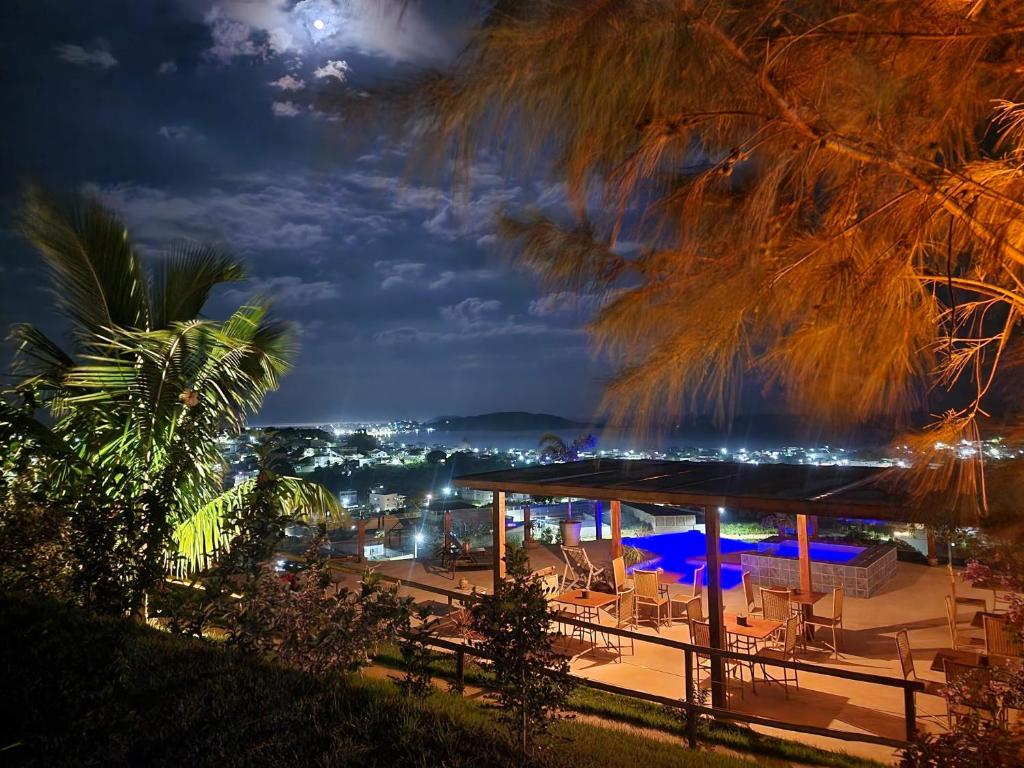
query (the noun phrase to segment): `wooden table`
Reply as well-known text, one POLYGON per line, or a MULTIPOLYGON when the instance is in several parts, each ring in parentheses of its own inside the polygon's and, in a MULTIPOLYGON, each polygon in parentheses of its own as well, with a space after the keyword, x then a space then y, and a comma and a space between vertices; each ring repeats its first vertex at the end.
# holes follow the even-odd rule
MULTIPOLYGON (((599 623, 599 611, 617 602, 619 595, 591 590, 573 590, 561 594, 554 598, 553 602, 572 607, 575 614, 582 622, 599 623), (582 596, 585 591, 588 593, 586 597, 582 596)), ((597 648, 597 630, 580 627, 574 625, 572 635, 579 636, 580 640, 586 642, 586 637, 589 636, 592 650, 597 648)), ((605 640, 607 647, 613 647, 606 634, 605 640)))
POLYGON ((754 641, 764 641, 782 627, 782 622, 748 615, 746 625, 740 625, 737 620, 739 616, 725 611, 723 628, 729 634, 754 641))
POLYGON ((947 660, 969 666, 981 667, 987 665, 987 656, 981 652, 947 649, 940 649, 936 654, 930 666, 930 670, 938 672, 945 672, 945 663, 947 660))
POLYGON ((792 590, 790 593, 790 600, 791 604, 798 605, 801 612, 805 638, 808 640, 814 640, 814 626, 807 623, 807 619, 813 614, 813 605, 826 596, 827 593, 816 592, 804 593, 799 590, 792 590))

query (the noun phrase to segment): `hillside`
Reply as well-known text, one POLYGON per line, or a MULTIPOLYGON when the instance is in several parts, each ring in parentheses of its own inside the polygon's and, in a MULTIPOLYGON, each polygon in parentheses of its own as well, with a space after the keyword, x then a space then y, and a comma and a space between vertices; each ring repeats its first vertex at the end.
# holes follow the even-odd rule
POLYGON ((535 431, 539 434, 548 431, 591 429, 594 425, 568 419, 550 414, 513 411, 504 411, 471 416, 444 416, 428 422, 427 426, 444 431, 535 431))

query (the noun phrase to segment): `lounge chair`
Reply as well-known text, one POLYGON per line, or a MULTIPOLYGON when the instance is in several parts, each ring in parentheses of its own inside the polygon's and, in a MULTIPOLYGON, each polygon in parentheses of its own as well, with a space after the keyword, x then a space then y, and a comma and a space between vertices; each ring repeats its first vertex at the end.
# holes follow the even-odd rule
POLYGON ((563 574, 561 587, 563 592, 578 588, 585 589, 590 589, 592 580, 596 577, 603 575, 605 569, 594 566, 589 559, 585 549, 580 546, 563 546, 560 547, 566 564, 563 574))

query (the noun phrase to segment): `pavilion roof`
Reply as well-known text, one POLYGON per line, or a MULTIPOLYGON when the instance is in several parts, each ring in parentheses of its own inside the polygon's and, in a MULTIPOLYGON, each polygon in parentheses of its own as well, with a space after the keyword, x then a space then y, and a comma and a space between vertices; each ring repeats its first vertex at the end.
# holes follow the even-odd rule
POLYGON ((599 458, 569 463, 540 465, 468 475, 453 479, 454 486, 486 490, 525 493, 543 496, 566 496, 583 498, 744 509, 773 513, 798 514, 867 519, 914 520, 906 498, 888 483, 883 485, 879 480, 887 468, 855 466, 782 464, 606 459, 599 458))

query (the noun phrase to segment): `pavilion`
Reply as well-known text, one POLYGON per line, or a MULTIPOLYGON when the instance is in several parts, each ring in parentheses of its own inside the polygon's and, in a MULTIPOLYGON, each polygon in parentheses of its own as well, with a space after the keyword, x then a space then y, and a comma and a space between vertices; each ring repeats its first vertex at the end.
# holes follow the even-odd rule
MULTIPOLYGON (((600 459, 480 473, 453 479, 454 486, 493 491, 493 572, 496 581, 504 577, 506 493, 590 499, 609 504, 612 557, 621 556, 621 502, 642 502, 699 508, 706 522, 708 603, 711 645, 725 648, 720 552, 720 508, 796 515, 799 547, 801 593, 812 594, 809 522, 818 517, 882 520, 905 522, 915 518, 910 500, 883 480, 887 468, 837 465, 821 466, 811 465, 600 459)), ((722 687, 712 686, 713 696, 722 687)))

